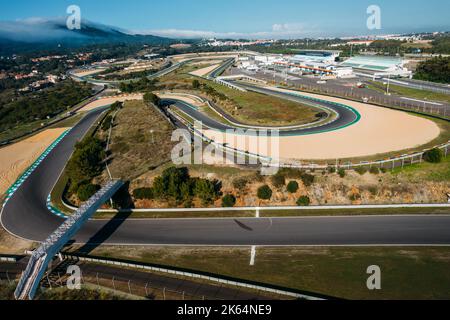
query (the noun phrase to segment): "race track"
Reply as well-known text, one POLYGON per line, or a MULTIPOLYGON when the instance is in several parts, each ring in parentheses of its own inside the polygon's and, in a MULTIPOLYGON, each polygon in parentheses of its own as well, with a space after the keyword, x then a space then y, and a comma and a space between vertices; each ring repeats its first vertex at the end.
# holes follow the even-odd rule
MULTIPOLYGON (((77 235, 74 241, 81 242, 129 245, 133 244, 146 245, 294 245, 450 245, 450 216, 430 216, 424 208, 423 215, 411 216, 332 217, 287 218, 267 219, 213 219, 137 220, 131 219, 95 220, 89 221, 77 235)), ((100 108, 89 112, 49 154, 3 206, 0 219, 4 228, 15 236, 29 240, 44 241, 64 220, 47 211, 46 201, 72 153, 76 141, 82 138, 89 129, 97 120, 106 108, 100 108)), ((351 112, 347 114, 345 110, 337 109, 343 122, 339 125, 347 125, 355 120, 356 114, 351 112)), ((178 101, 177 106, 199 118, 199 112, 189 106, 178 101)), ((217 122, 203 118, 212 127, 219 126, 217 122)), ((304 129, 297 134, 306 134, 304 129)), ((330 104, 329 108, 338 106, 330 104)), ((332 130, 333 126, 325 129, 332 130)), ((217 130, 225 129, 217 127, 217 130)))

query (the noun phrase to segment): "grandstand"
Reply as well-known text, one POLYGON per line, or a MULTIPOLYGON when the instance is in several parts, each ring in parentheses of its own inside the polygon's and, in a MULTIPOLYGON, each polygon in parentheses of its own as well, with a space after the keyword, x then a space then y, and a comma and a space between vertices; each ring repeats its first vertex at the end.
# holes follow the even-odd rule
POLYGON ((377 74, 385 76, 389 75, 394 76, 404 76, 402 77, 410 76, 411 72, 407 70, 404 66, 405 62, 402 58, 398 57, 372 56, 355 56, 357 57, 352 57, 341 64, 341 66, 346 67, 351 67, 358 70, 365 72, 369 72, 373 74, 377 74))

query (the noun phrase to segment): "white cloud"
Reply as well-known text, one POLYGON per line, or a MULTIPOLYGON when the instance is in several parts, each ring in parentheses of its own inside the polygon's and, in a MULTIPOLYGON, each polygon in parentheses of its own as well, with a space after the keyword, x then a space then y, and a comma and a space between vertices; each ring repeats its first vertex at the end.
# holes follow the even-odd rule
POLYGON ((135 30, 130 32, 134 34, 149 34, 166 37, 175 38, 214 38, 225 39, 223 38, 237 39, 241 38, 248 39, 265 39, 272 38, 276 39, 297 37, 314 36, 320 35, 320 31, 314 26, 310 26, 300 23, 285 23, 283 24, 274 24, 271 31, 253 32, 246 33, 240 32, 220 32, 200 30, 178 29, 164 29, 142 30, 135 30))

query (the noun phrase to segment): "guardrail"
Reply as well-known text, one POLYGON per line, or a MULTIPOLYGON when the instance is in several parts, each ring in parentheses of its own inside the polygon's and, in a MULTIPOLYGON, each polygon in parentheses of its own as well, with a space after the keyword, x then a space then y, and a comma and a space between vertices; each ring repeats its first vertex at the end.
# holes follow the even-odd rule
POLYGON ((247 282, 242 280, 230 279, 214 275, 195 273, 191 271, 187 271, 148 264, 134 263, 126 261, 101 258, 97 257, 93 257, 63 253, 62 256, 67 259, 77 259, 81 261, 111 265, 122 267, 138 269, 174 275, 184 277, 202 280, 238 287, 290 297, 298 299, 313 300, 325 300, 325 297, 320 295, 314 296, 309 294, 292 291, 285 289, 247 282))
MULTIPOLYGON (((388 159, 372 161, 361 161, 358 163, 353 163, 349 161, 343 163, 325 164, 316 164, 311 162, 307 163, 302 163, 299 161, 293 160, 289 162, 280 163, 280 167, 284 168, 301 169, 323 169, 334 168, 338 169, 341 168, 349 170, 361 167, 371 167, 375 166, 381 169, 394 169, 399 167, 403 168, 405 166, 424 162, 423 157, 425 153, 434 148, 430 148, 419 152, 393 157, 388 159)), ((443 153, 446 158, 449 155, 450 141, 445 144, 439 146, 433 147, 440 149, 443 153)))

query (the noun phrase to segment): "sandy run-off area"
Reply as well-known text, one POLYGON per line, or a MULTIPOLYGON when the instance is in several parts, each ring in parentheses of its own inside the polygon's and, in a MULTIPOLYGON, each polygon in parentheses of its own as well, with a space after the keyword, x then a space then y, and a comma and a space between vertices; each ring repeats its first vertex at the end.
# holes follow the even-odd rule
POLYGON ((84 77, 96 74, 101 72, 107 69, 103 68, 100 68, 98 69, 93 69, 82 71, 75 73, 74 72, 74 76, 79 77, 84 77))
POLYGON ((88 112, 96 109, 102 107, 113 104, 113 103, 118 101, 123 102, 127 100, 139 100, 143 99, 143 95, 141 94, 133 94, 131 95, 126 95, 114 96, 106 98, 102 98, 95 100, 95 101, 88 104, 79 110, 78 109, 78 113, 88 112))
POLYGON ((61 134, 65 132, 68 128, 58 128, 54 129, 48 129, 37 134, 31 137, 0 149, 0 194, 4 194, 8 189, 30 165, 32 165, 37 159, 61 134))
MULTIPOLYGON (((356 158, 405 150, 419 147, 430 142, 439 136, 440 130, 437 124, 430 120, 412 115, 405 112, 393 110, 372 105, 331 97, 305 93, 300 94, 340 103, 350 106, 361 114, 361 119, 357 123, 339 130, 309 135, 280 137, 274 141, 268 141, 266 137, 258 140, 253 136, 230 134, 225 136, 220 132, 209 130, 204 131, 205 135, 219 143, 226 143, 231 147, 257 154, 284 159, 313 160, 322 160, 356 158), (271 148, 276 152, 270 152, 271 148)), ((142 95, 125 95, 100 99, 84 107, 80 112, 87 111, 119 101, 142 99, 142 95)), ((199 105, 199 101, 188 95, 180 95, 175 94, 158 94, 162 98, 175 98, 193 105, 199 105)), ((283 91, 284 89, 270 87, 270 89, 283 91)))
POLYGON ((217 65, 214 65, 199 69, 190 73, 192 75, 202 77, 208 74, 213 71, 221 65, 219 64, 215 64, 217 65))
MULTIPOLYGON (((361 114, 361 121, 351 126, 335 131, 321 133, 310 135, 282 137, 278 138, 278 146, 273 145, 264 138, 257 139, 252 136, 239 136, 231 135, 225 138, 221 133, 209 130, 205 131, 206 136, 220 143, 228 143, 229 146, 266 156, 283 159, 318 160, 356 158, 399 151, 418 147, 430 142, 439 136, 440 130, 437 124, 432 121, 403 112, 347 100, 312 94, 300 93, 304 95, 344 104, 354 108, 361 114), (266 145, 268 150, 263 150, 266 145), (272 154, 271 149, 275 150, 272 154), (258 143, 263 146, 259 147, 258 143)), ((274 89, 282 91, 290 91, 282 89, 274 89)))

